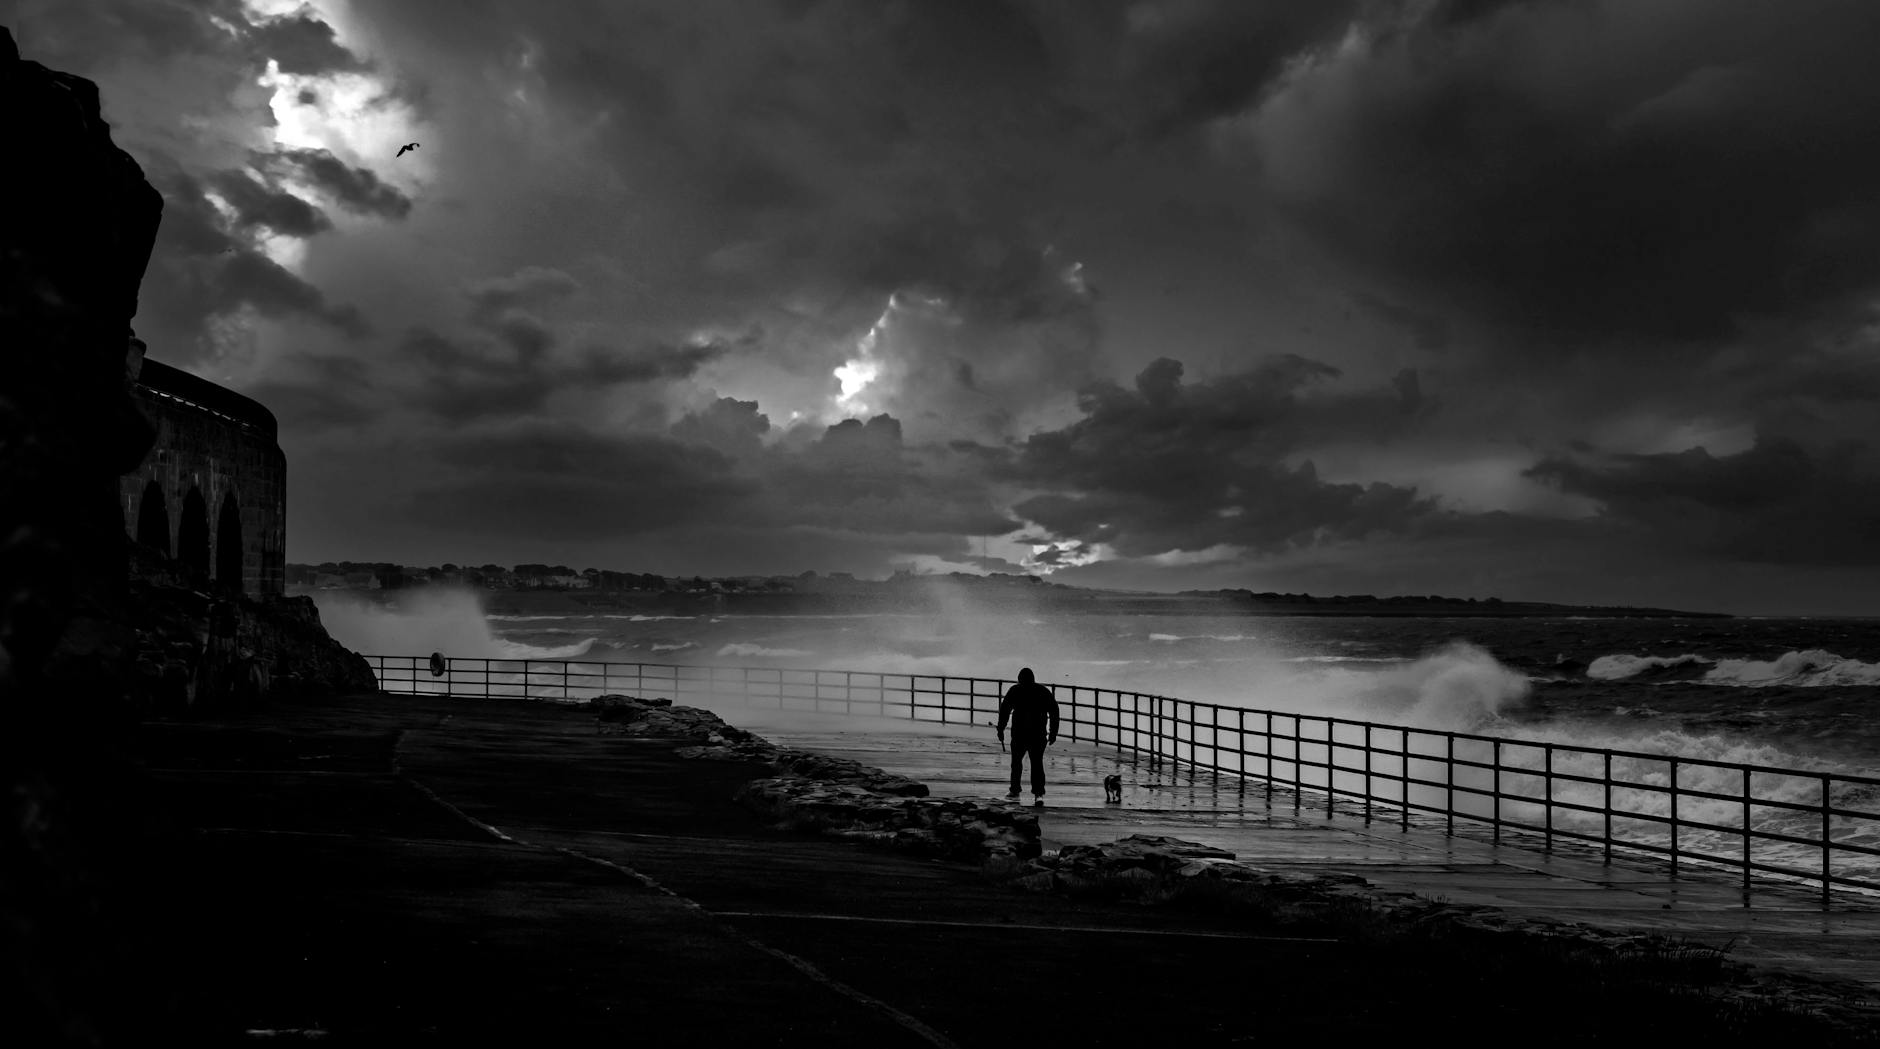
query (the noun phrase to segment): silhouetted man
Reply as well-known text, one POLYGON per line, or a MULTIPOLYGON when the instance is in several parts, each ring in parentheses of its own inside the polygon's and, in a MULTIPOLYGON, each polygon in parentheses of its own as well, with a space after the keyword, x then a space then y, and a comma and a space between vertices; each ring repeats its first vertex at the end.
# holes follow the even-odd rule
POLYGON ((1000 705, 996 734, 1003 742, 1008 720, 1013 728, 1009 798, 1019 798, 1021 777, 1025 756, 1030 758, 1032 791, 1036 804, 1043 805, 1044 786, 1043 753, 1046 746, 1055 742, 1059 726, 1059 711, 1053 692, 1037 683, 1030 667, 1019 671, 1017 683, 1006 692, 1000 705))

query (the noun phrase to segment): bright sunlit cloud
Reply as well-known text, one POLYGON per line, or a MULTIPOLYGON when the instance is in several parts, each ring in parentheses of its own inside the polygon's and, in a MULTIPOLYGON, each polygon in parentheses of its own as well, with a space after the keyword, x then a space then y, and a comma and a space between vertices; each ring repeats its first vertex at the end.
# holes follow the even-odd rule
POLYGON ((865 415, 870 409, 863 395, 881 375, 881 364, 876 355, 880 339, 894 311, 893 299, 867 333, 857 342, 856 356, 836 368, 833 373, 839 384, 839 390, 832 403, 832 413, 827 421, 834 422, 844 418, 865 415))

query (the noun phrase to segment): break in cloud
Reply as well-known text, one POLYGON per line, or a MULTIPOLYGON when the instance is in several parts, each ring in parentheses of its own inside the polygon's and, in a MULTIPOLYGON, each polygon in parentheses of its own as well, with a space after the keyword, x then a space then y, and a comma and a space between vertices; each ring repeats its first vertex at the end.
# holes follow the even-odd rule
POLYGON ((254 393, 279 413, 292 470, 290 558, 553 561, 686 574, 993 567, 1111 585, 1474 595, 1769 611, 1860 611, 1880 580, 1880 320, 1880 86, 1865 45, 1880 36, 1880 11, 1863 0, 1724 0, 877 2, 535 3, 27 0, 12 27, 26 57, 98 80, 114 130, 167 200, 137 325, 154 355, 254 393))

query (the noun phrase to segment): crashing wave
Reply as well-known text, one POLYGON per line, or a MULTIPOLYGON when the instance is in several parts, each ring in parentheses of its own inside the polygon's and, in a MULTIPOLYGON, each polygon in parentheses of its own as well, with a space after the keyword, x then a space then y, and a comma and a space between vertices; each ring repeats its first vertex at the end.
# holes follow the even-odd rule
POLYGON ((1587 677, 1600 680, 1695 681, 1707 684, 1746 687, 1788 686, 1793 687, 1857 686, 1880 685, 1880 664, 1851 659, 1820 649, 1787 652, 1773 660, 1713 659, 1691 653, 1673 657, 1639 656, 1626 654, 1603 656, 1593 661, 1587 669, 1587 677))
POLYGON ((493 645, 498 654, 495 658, 510 660, 543 660, 570 659, 584 655, 598 642, 597 638, 589 637, 577 643, 563 646, 537 646, 501 639, 493 639, 493 645))
POLYGON ((775 649, 747 643, 727 643, 716 652, 718 656, 781 658, 799 657, 813 654, 807 651, 796 649, 775 649))
POLYGON ((1669 657, 1616 654, 1598 657, 1586 667, 1586 677, 1597 680, 1628 680, 1642 677, 1656 680, 1695 679, 1715 665, 1712 660, 1695 654, 1687 654, 1669 657))

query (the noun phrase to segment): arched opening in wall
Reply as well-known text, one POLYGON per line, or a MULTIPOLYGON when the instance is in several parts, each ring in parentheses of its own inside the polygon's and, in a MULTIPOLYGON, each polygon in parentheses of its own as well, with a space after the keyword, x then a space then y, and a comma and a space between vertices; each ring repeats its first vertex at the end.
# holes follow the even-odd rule
POLYGON ((172 555, 170 543, 167 507, 161 486, 157 481, 151 480, 146 485, 140 498, 135 538, 138 543, 159 553, 166 558, 172 555))
POLYGON ((243 557, 240 515, 235 495, 231 492, 224 496, 218 518, 215 549, 216 570, 215 575, 216 581, 229 588, 238 591, 243 589, 243 557))
POLYGON ((210 568, 210 546, 206 504, 198 488, 192 486, 185 498, 177 536, 176 559, 207 576, 210 568))

